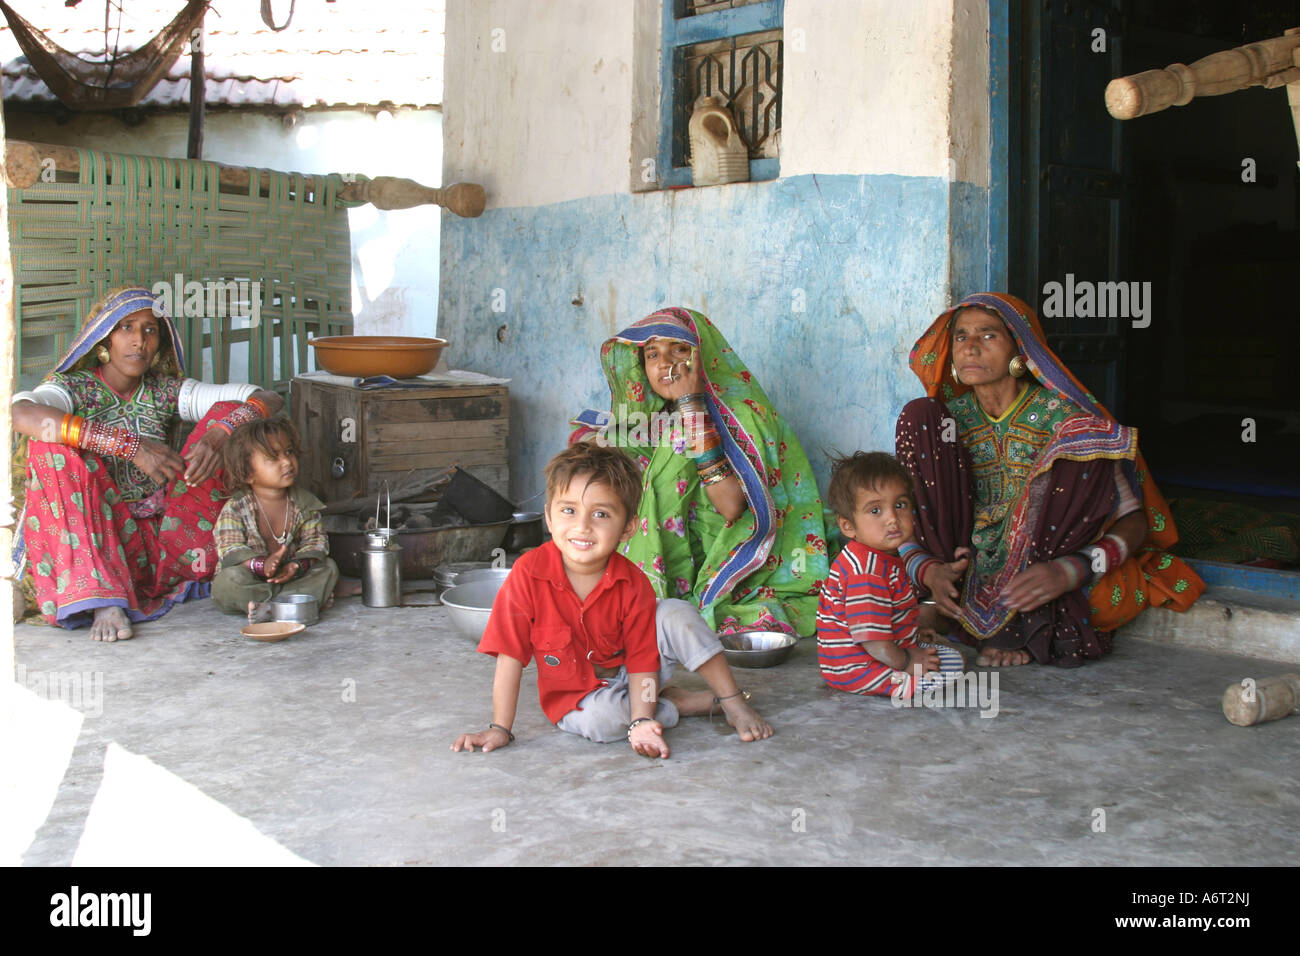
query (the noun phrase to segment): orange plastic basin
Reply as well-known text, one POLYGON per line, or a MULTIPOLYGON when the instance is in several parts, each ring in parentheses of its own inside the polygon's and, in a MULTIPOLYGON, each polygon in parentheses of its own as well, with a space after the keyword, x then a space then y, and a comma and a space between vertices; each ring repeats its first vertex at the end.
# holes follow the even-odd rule
POLYGON ((437 363, 440 352, 448 344, 445 340, 434 338, 391 336, 333 336, 311 339, 307 343, 316 349, 316 362, 327 371, 338 375, 362 377, 386 375, 398 378, 413 378, 431 371, 437 363))

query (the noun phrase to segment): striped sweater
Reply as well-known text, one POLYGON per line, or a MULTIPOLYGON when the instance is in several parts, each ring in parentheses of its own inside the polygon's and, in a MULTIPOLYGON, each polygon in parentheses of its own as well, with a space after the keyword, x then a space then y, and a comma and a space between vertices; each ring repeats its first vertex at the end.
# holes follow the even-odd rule
POLYGON ((834 562, 822 586, 817 617, 818 659, 823 678, 831 687, 855 693, 889 694, 904 675, 868 654, 861 644, 873 640, 896 640, 906 646, 916 644, 918 606, 915 593, 897 556, 874 549, 851 540, 834 562))

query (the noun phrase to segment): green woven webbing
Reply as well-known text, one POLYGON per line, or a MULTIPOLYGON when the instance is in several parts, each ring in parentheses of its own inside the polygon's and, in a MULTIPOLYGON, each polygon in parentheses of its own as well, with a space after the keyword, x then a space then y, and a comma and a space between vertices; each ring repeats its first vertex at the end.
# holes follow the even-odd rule
POLYGON ((186 354, 189 375, 218 383, 227 381, 232 347, 247 342, 249 380, 265 387, 281 386, 310 365, 306 337, 351 333, 350 234, 345 210, 335 202, 343 183, 338 176, 314 176, 318 194, 308 196, 302 175, 270 172, 269 195, 259 195, 260 171, 252 169, 247 194, 220 193, 218 167, 211 163, 80 150, 81 170, 78 183, 37 183, 26 189, 9 189, 9 219, 16 288, 15 315, 19 333, 18 374, 29 385, 54 367, 83 323, 92 303, 113 286, 174 282, 178 273, 185 282, 261 282, 260 324, 250 330, 247 319, 185 315, 178 300, 173 310, 186 354))

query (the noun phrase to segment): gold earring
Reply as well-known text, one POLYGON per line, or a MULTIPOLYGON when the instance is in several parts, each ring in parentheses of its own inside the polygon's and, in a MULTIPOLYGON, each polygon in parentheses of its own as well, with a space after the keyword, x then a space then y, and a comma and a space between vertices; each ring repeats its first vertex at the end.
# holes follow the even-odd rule
POLYGON ((955 362, 950 362, 950 368, 952 377, 956 383, 963 384, 958 374, 955 362))
POLYGON ((95 350, 98 361, 101 365, 105 365, 109 363, 111 359, 110 351, 103 345, 98 345, 95 350))
POLYGON ((1008 370, 1010 375, 1014 378, 1019 378, 1024 376, 1028 369, 1024 356, 1018 355, 1010 359, 1008 370))
POLYGON ((157 368, 161 360, 162 355, 160 350, 153 358, 150 363, 150 368, 157 368))

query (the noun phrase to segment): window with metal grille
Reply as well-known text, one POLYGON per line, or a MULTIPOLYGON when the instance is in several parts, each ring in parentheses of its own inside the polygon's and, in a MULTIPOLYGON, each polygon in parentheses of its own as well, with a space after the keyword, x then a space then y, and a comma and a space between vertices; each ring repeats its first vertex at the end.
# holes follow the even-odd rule
POLYGON ((777 179, 779 172, 779 135, 781 123, 784 0, 663 0, 661 100, 658 166, 660 186, 692 185, 688 124, 693 109, 702 97, 715 96, 730 110, 749 152, 751 180, 777 179))

